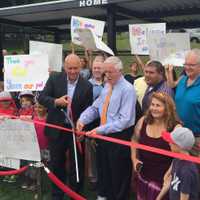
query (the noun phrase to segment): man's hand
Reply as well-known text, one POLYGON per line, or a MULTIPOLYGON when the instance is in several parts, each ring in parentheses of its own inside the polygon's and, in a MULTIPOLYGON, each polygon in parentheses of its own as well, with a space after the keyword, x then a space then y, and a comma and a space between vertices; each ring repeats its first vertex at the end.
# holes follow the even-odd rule
MULTIPOLYGON (((78 120, 76 124, 76 131, 78 132, 82 131, 85 125, 80 121, 78 120)), ((79 135, 81 134, 77 133, 77 136, 76 136, 78 140, 78 141, 82 141, 84 139, 84 135, 79 135)))
POLYGON ((86 136, 91 136, 89 135, 97 134, 96 129, 93 129, 93 130, 86 132, 86 136))
POLYGON ((76 130, 80 132, 81 131, 82 131, 85 125, 80 121, 78 120, 76 124, 76 130))
POLYGON ((70 98, 66 95, 63 96, 59 98, 56 98, 54 102, 55 103, 55 107, 56 106, 66 107, 70 101, 70 98))

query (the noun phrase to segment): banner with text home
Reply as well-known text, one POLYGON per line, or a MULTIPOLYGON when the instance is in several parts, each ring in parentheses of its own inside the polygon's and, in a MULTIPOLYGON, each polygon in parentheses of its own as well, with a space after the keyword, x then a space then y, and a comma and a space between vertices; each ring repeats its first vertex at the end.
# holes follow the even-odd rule
POLYGON ((157 33, 163 34, 163 36, 166 32, 166 24, 164 23, 154 23, 150 24, 135 24, 129 25, 129 36, 131 51, 132 54, 143 55, 149 55, 149 48, 147 42, 147 38, 148 34, 157 33))
POLYGON ((105 23, 104 21, 97 20, 86 18, 74 16, 72 16, 71 19, 71 39, 74 44, 80 45, 82 44, 80 40, 80 38, 76 31, 76 29, 90 29, 98 38, 102 39, 104 31, 105 23))
POLYGON ((48 55, 46 54, 40 54, 36 55, 21 55, 5 56, 4 59, 4 67, 5 71, 4 76, 4 90, 7 91, 22 91, 26 90, 33 91, 41 91, 44 87, 49 75, 48 70, 49 66, 48 61, 48 55))

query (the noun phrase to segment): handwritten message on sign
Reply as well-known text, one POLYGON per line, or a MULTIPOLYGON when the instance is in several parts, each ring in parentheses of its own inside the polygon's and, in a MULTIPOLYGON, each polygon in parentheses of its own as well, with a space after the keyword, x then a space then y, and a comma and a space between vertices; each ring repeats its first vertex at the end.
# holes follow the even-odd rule
POLYGON ((34 124, 29 122, 25 122, 20 120, 12 119, 6 119, 0 121, 0 155, 4 158, 10 158, 27 160, 34 161, 40 161, 40 151, 36 134, 34 124))
POLYGON ((14 169, 19 169, 20 167, 20 160, 19 159, 9 158, 1 158, 0 156, 0 166, 14 169))
POLYGON ((7 91, 22 91, 26 90, 35 91, 41 91, 44 87, 49 75, 48 70, 48 57, 46 54, 42 55, 41 54, 39 55, 25 55, 5 56, 4 59, 4 67, 5 71, 4 78, 4 90, 7 91))

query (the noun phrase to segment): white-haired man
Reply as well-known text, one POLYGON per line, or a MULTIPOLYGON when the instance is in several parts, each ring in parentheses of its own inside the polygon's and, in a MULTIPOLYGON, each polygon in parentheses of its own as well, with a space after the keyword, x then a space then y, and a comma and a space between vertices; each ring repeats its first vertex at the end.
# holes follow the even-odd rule
MULTIPOLYGON (((118 138, 124 140, 130 140, 132 135, 134 123, 135 123, 135 113, 136 95, 134 90, 132 86, 129 82, 125 80, 122 74, 123 66, 121 60, 117 57, 113 56, 106 59, 104 63, 104 68, 107 82, 100 95, 93 104, 84 111, 81 115, 78 121, 77 126, 77 130, 82 130, 83 127, 97 118, 100 117, 102 123, 98 127, 87 133, 87 135, 98 134, 105 135, 112 138, 118 138)), ((122 145, 117 144, 109 142, 103 142, 102 161, 102 172, 101 177, 97 177, 101 179, 99 184, 104 185, 105 189, 104 197, 99 197, 103 195, 98 193, 98 199, 105 200, 124 200, 128 199, 129 189, 131 177, 131 171, 132 169, 130 157, 130 149, 122 145)))
MULTIPOLYGON (((200 145, 199 147, 200 141, 200 93, 200 49, 193 49, 186 54, 184 68, 186 75, 182 76, 178 83, 176 88, 175 101, 178 115, 183 122, 185 127, 186 127, 192 130, 196 139, 197 144, 200 151, 200 145)), ((200 152, 199 150, 198 155, 200 152)))

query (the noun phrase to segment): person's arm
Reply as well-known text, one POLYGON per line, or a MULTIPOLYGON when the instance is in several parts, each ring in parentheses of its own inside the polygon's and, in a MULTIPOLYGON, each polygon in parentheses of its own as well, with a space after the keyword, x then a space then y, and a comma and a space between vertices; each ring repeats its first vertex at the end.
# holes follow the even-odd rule
POLYGON ((88 67, 91 71, 92 69, 92 64, 93 58, 92 60, 93 54, 94 53, 90 50, 85 50, 85 57, 87 58, 88 62, 88 67))
POLYGON ((190 195, 189 194, 185 194, 181 192, 180 195, 180 200, 189 200, 190 195))
POLYGON ((102 100, 101 101, 101 96, 99 96, 94 102, 91 106, 89 106, 86 110, 81 113, 80 117, 77 123, 77 127, 76 127, 78 131, 81 131, 84 126, 90 123, 99 117, 99 113, 98 109, 99 105, 102 100))
POLYGON ((181 77, 178 78, 178 80, 174 80, 173 72, 174 68, 173 70, 173 65, 168 65, 170 64, 166 65, 165 66, 165 73, 167 80, 167 84, 168 82, 169 87, 174 88, 176 87, 181 77))
MULTIPOLYGON (((138 142, 140 136, 140 132, 144 121, 144 117, 142 117, 137 123, 135 127, 133 136, 132 137, 132 142, 138 142)), ((142 163, 138 158, 137 153, 137 149, 133 147, 133 144, 131 147, 131 157, 133 165, 135 171, 137 171, 136 167, 138 163, 139 163, 143 164, 142 163)))
POLYGON ((144 69, 145 65, 138 55, 136 54, 135 56, 140 68, 142 69, 142 72, 144 72, 144 69))
POLYGON ((167 177, 166 176, 165 182, 164 180, 163 186, 161 190, 156 199, 157 200, 162 200, 163 198, 169 190, 171 182, 171 177, 172 179, 171 175, 167 177))
POLYGON ((72 54, 75 54, 75 50, 74 43, 72 42, 70 43, 71 49, 72 54))

